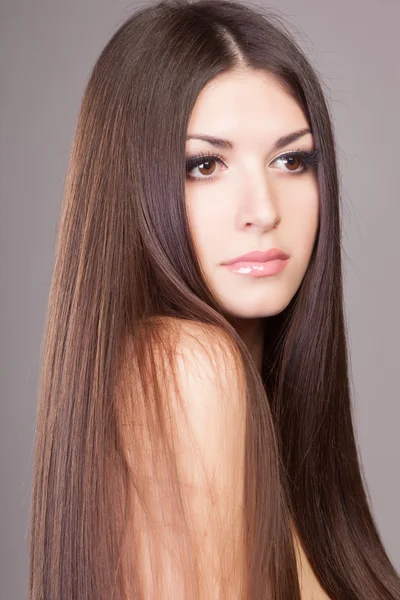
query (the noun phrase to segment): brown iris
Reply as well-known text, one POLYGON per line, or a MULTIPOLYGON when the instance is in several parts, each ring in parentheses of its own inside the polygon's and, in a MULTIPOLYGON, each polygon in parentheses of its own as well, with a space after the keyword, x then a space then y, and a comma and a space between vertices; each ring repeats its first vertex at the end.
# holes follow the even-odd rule
POLYGON ((299 170, 300 165, 301 166, 302 162, 301 158, 298 156, 287 156, 289 157, 285 157, 278 159, 285 162, 285 165, 288 169, 290 172, 291 170, 295 171, 299 170), (290 167, 295 167, 293 168, 288 168, 290 167))
MULTIPOLYGON (((213 163, 216 163, 216 161, 217 160, 209 158, 211 159, 206 159, 201 163, 201 167, 200 165, 197 167, 202 175, 212 175, 212 173, 207 173, 209 172, 204 173, 202 172, 203 168, 202 166, 205 165, 209 165, 213 163)), ((206 167, 206 171, 208 170, 206 167)))

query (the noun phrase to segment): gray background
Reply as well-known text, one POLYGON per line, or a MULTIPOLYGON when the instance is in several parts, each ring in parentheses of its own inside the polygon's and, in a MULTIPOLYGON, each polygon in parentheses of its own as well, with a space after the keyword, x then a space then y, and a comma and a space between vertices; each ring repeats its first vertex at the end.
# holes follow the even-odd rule
MULTIPOLYGON (((17 600, 26 598, 28 566, 28 545, 27 528, 30 500, 40 348, 54 255, 54 245, 65 174, 75 124, 83 91, 92 66, 108 39, 139 4, 110 0, 34 0, 1 0, 0 13, 0 95, 1 144, 0 167, 1 221, 0 230, 1 303, 0 338, 1 342, 0 499, 0 600, 17 600)), ((398 515, 400 505, 399 460, 399 345, 400 332, 399 231, 400 223, 399 170, 400 117, 399 43, 400 1, 329 0, 276 0, 269 5, 280 11, 323 79, 333 115, 343 186, 344 218, 345 301, 348 319, 357 437, 374 514, 386 548, 396 568, 400 571, 400 526, 398 515)))

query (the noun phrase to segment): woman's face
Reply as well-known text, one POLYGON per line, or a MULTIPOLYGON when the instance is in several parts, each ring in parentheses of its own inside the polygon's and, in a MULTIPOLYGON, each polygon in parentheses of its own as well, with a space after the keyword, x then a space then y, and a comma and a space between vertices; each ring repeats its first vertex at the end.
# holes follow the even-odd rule
POLYGON ((290 143, 286 143, 277 149, 273 146, 281 137, 308 128, 306 118, 294 99, 279 87, 279 81, 272 75, 261 70, 223 74, 207 84, 200 93, 191 115, 188 128, 188 136, 205 135, 230 141, 233 148, 221 148, 197 139, 189 139, 186 143, 186 159, 199 155, 212 154, 202 158, 197 165, 188 164, 185 188, 186 205, 194 243, 205 277, 227 312, 237 317, 248 318, 271 316, 280 312, 287 306, 299 287, 307 268, 316 236, 319 214, 319 198, 315 169, 307 166, 301 157, 281 157, 285 152, 301 150, 309 152, 314 149, 312 133, 307 133, 290 143), (262 268, 258 262, 258 270, 245 263, 241 273, 231 269, 223 263, 255 250, 267 251, 272 248, 280 249, 289 256, 288 260, 274 264, 285 264, 283 270, 272 275, 256 277, 249 273, 260 273, 262 268))

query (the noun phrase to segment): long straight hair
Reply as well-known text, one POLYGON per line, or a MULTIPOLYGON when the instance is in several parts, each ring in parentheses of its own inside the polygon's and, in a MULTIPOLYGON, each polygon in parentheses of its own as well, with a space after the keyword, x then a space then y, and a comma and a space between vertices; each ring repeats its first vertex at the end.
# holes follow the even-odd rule
MULTIPOLYGON (((300 590, 291 528, 295 529, 314 572, 332 600, 399 600, 400 581, 385 551, 371 512, 354 437, 343 304, 339 186, 335 146, 330 116, 320 80, 278 14, 226 0, 166 0, 137 10, 114 34, 101 53, 87 83, 76 126, 65 185, 42 351, 30 527, 30 600, 136 600, 144 598, 135 540, 126 540, 132 505, 130 489, 149 497, 137 478, 141 470, 141 428, 131 427, 135 469, 128 462, 122 426, 128 410, 132 424, 139 413, 149 425, 151 446, 155 448, 155 473, 162 463, 176 497, 176 514, 185 523, 173 453, 165 429, 165 403, 154 351, 161 347, 168 373, 174 373, 175 323, 191 322, 225 340, 246 384, 246 428, 245 443, 243 600, 300 600, 300 590), (304 279, 289 305, 279 314, 266 319, 262 372, 258 372, 231 319, 207 285, 194 249, 185 208, 185 140, 191 111, 203 86, 222 73, 259 68, 273 74, 304 111, 321 157, 317 170, 320 204, 320 219, 314 248, 304 279), (128 388, 134 376, 145 392, 140 396, 128 388)), ((198 598, 197 573, 190 542, 182 536, 180 557, 187 599, 198 598)), ((171 597, 161 585, 157 599, 171 597)), ((225 588, 222 598, 233 598, 225 588)))

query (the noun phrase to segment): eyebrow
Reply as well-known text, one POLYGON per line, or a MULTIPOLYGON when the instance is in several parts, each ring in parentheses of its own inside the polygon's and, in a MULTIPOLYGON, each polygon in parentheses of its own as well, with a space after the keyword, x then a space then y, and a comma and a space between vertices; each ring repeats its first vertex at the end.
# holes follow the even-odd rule
MULTIPOLYGON (((271 151, 276 151, 293 142, 307 134, 312 134, 312 131, 308 128, 304 128, 297 131, 282 136, 276 140, 273 146, 271 151)), ((195 139, 201 140, 207 142, 212 145, 218 148, 223 149, 234 149, 234 145, 231 141, 219 138, 212 136, 201 134, 194 134, 186 137, 186 140, 195 139)))

